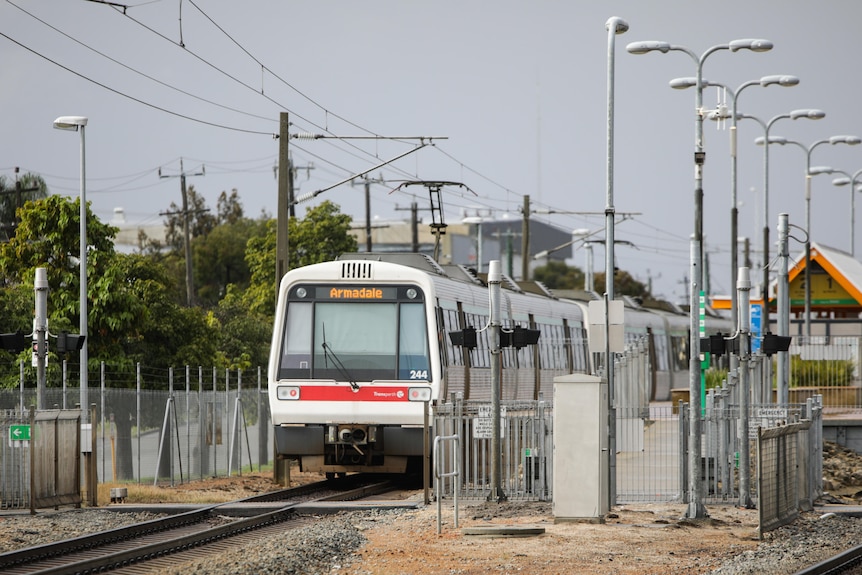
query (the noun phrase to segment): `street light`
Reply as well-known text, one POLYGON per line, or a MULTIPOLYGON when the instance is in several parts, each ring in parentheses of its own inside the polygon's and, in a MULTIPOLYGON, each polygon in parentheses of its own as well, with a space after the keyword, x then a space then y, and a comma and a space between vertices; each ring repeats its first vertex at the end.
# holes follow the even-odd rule
POLYGON ((811 334, 810 315, 811 302, 810 283, 810 257, 811 241, 810 216, 811 176, 826 173, 832 173, 832 169, 825 167, 811 168, 811 154, 816 147, 826 144, 834 145, 838 144, 855 145, 862 143, 862 139, 856 136, 846 135, 837 135, 829 138, 819 140, 806 147, 799 142, 776 136, 772 137, 755 139, 756 144, 761 145, 765 143, 782 145, 791 144, 800 148, 806 153, 805 190, 805 198, 806 206, 805 210, 806 228, 805 257, 805 307, 804 316, 806 337, 810 338, 811 334))
POLYGON ((482 226, 483 222, 489 219, 485 217, 476 215, 478 216, 471 216, 465 217, 460 221, 465 224, 475 224, 477 227, 477 248, 476 252, 477 258, 477 273, 482 273, 483 261, 483 237, 482 226))
POLYGON ((80 403, 82 423, 86 423, 88 416, 88 339, 87 335, 88 327, 87 287, 87 246, 86 223, 87 208, 86 197, 85 128, 88 122, 88 118, 84 116, 60 116, 53 123, 54 128, 64 130, 80 131, 80 195, 79 228, 80 232, 79 271, 79 282, 80 286, 79 299, 79 327, 80 335, 85 337, 80 352, 80 403))
POLYGON ((850 184, 850 253, 855 259, 855 194, 858 185, 862 184, 859 179, 862 174, 862 168, 852 175, 845 172, 836 170, 835 173, 842 173, 845 177, 834 179, 832 183, 837 186, 842 186, 850 184))
MULTIPOLYGON (((737 138, 738 102, 739 96, 743 90, 749 87, 758 85, 765 87, 776 85, 787 87, 797 86, 800 81, 798 77, 790 75, 768 75, 757 80, 747 81, 734 90, 721 83, 714 83, 702 80, 703 86, 714 86, 724 89, 731 96, 731 107, 730 116, 731 120, 730 137, 731 173, 731 286, 736 286, 738 269, 737 239, 738 235, 737 166, 737 138)), ((696 78, 677 78, 670 82, 671 87, 678 89, 685 89, 696 85, 696 78)), ((768 245, 768 230, 767 219, 768 205, 767 194, 765 185, 764 196, 764 245, 768 245)), ((731 295, 731 315, 735 332, 738 324, 737 298, 731 295)), ((709 116, 713 119, 724 119, 724 115, 720 114, 709 116)), ((764 308, 768 316, 768 308, 764 302, 764 308)), ((765 272, 768 280, 768 267, 765 272)), ((764 173, 768 171, 765 166, 764 173)))
POLYGON ((702 181, 705 156, 703 149, 703 109, 702 105, 703 87, 702 69, 706 58, 716 51, 727 50, 734 52, 744 49, 763 53, 774 47, 771 41, 759 39, 742 39, 710 47, 699 57, 689 48, 660 41, 646 41, 630 43, 626 48, 631 54, 644 54, 654 51, 662 52, 679 51, 686 53, 696 64, 695 95, 696 128, 694 157, 695 169, 695 222, 694 244, 691 250, 692 276, 692 286, 690 298, 690 387, 690 436, 688 464, 690 498, 687 514, 689 518, 702 518, 706 516, 706 511, 701 501, 701 483, 699 479, 701 471, 701 383, 700 362, 698 354, 700 333, 699 310, 700 295, 698 287, 704 285, 705 270, 703 265, 702 226, 703 196, 702 181))
POLYGON ((614 285, 614 258, 615 216, 613 179, 614 175, 614 101, 615 75, 615 41, 616 35, 625 33, 629 28, 629 24, 619 17, 610 17, 605 26, 608 33, 607 62, 607 131, 605 233, 607 244, 606 252, 605 303, 605 375, 608 387, 609 466, 607 482, 608 500, 609 507, 615 503, 616 497, 616 414, 614 406, 615 386, 610 340, 609 310, 610 302, 615 298, 614 285))
MULTIPOLYGON (((769 182, 769 148, 765 145, 764 149, 763 178, 764 176, 763 210, 762 220, 763 224, 762 232, 763 250, 763 268, 762 291, 763 311, 767 320, 769 316, 769 251, 770 247, 769 236, 769 216, 768 212, 769 182)), ((826 113, 818 109, 798 109, 785 114, 779 114, 765 122, 757 117, 740 113, 737 118, 744 119, 750 119, 755 121, 764 129, 764 138, 771 140, 769 133, 772 127, 778 120, 785 119, 797 120, 802 118, 815 120, 824 118, 826 113)))

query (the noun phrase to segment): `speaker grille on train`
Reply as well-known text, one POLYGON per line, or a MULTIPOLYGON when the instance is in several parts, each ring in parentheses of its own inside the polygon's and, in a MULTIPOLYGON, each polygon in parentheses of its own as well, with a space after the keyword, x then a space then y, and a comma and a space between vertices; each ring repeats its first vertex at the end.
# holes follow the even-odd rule
POLYGON ((372 263, 365 261, 348 261, 342 263, 342 279, 372 279, 372 263))

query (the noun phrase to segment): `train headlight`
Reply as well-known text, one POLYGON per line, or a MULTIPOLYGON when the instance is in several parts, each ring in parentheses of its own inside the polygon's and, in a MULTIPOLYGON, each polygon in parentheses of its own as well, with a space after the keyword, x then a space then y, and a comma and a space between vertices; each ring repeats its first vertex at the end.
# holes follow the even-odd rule
POLYGON ((300 390, 299 386, 277 386, 277 398, 280 400, 300 400, 300 390))
POLYGON ((418 402, 429 402, 431 399, 431 387, 412 387, 408 389, 408 400, 418 402))
POLYGON ((415 299, 418 295, 418 293, 416 289, 412 288, 408 288, 406 292, 407 297, 410 299, 415 299))

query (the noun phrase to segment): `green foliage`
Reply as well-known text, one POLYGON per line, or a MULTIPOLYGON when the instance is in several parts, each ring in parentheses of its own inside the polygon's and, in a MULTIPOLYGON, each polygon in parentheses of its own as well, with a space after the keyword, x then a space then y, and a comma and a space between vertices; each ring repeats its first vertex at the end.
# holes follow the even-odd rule
POLYGON ((533 275, 534 279, 543 283, 551 289, 582 289, 584 285, 584 275, 583 271, 576 267, 571 267, 563 262, 551 260, 546 265, 535 268, 533 275))
POLYGON ((325 201, 320 204, 308 209, 305 217, 300 220, 293 218, 289 219, 288 234, 290 239, 289 254, 289 269, 332 260, 344 253, 357 251, 356 239, 349 233, 351 217, 345 214, 341 214, 339 206, 329 201, 325 201))
POLYGON ((791 358, 791 375, 790 379, 792 387, 825 387, 850 385, 853 379, 854 365, 852 360, 804 360, 794 354, 791 358))
POLYGON ((707 390, 716 388, 721 389, 723 382, 727 379, 728 369, 711 367, 704 372, 705 378, 705 387, 707 390))
MULTIPOLYGON (((624 295, 638 298, 647 299, 652 296, 647 285, 633 278, 628 272, 616 269, 614 273, 614 291, 616 296, 624 295)), ((605 279, 605 273, 598 271, 595 275, 595 286, 602 286, 596 291, 604 291, 605 279)))
POLYGON ((48 196, 47 186, 40 176, 30 173, 25 173, 14 182, 4 176, 0 176, 0 241, 6 241, 14 237, 17 224, 16 210, 21 207, 27 202, 45 198, 48 196))
POLYGON ((276 220, 270 219, 265 222, 265 230, 263 235, 250 237, 246 245, 245 259, 250 273, 249 286, 242 295, 243 304, 249 312, 271 318, 274 314, 276 298, 276 220))

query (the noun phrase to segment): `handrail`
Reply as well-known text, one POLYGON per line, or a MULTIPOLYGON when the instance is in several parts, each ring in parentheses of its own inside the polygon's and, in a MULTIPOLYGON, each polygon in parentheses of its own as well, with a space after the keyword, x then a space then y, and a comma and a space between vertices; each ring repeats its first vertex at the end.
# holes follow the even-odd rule
MULTIPOLYGON (((441 479, 445 477, 460 477, 460 436, 456 434, 447 436, 436 436, 434 442, 434 472, 436 481, 437 515, 437 535, 441 534, 441 521, 442 491, 441 479), (451 441, 454 445, 454 449, 452 453, 452 465, 453 471, 445 473, 441 473, 442 463, 440 460, 442 450, 438 448, 443 441, 451 441)), ((454 527, 456 530, 459 526, 458 505, 458 485, 456 484, 453 489, 454 509, 454 527)))

